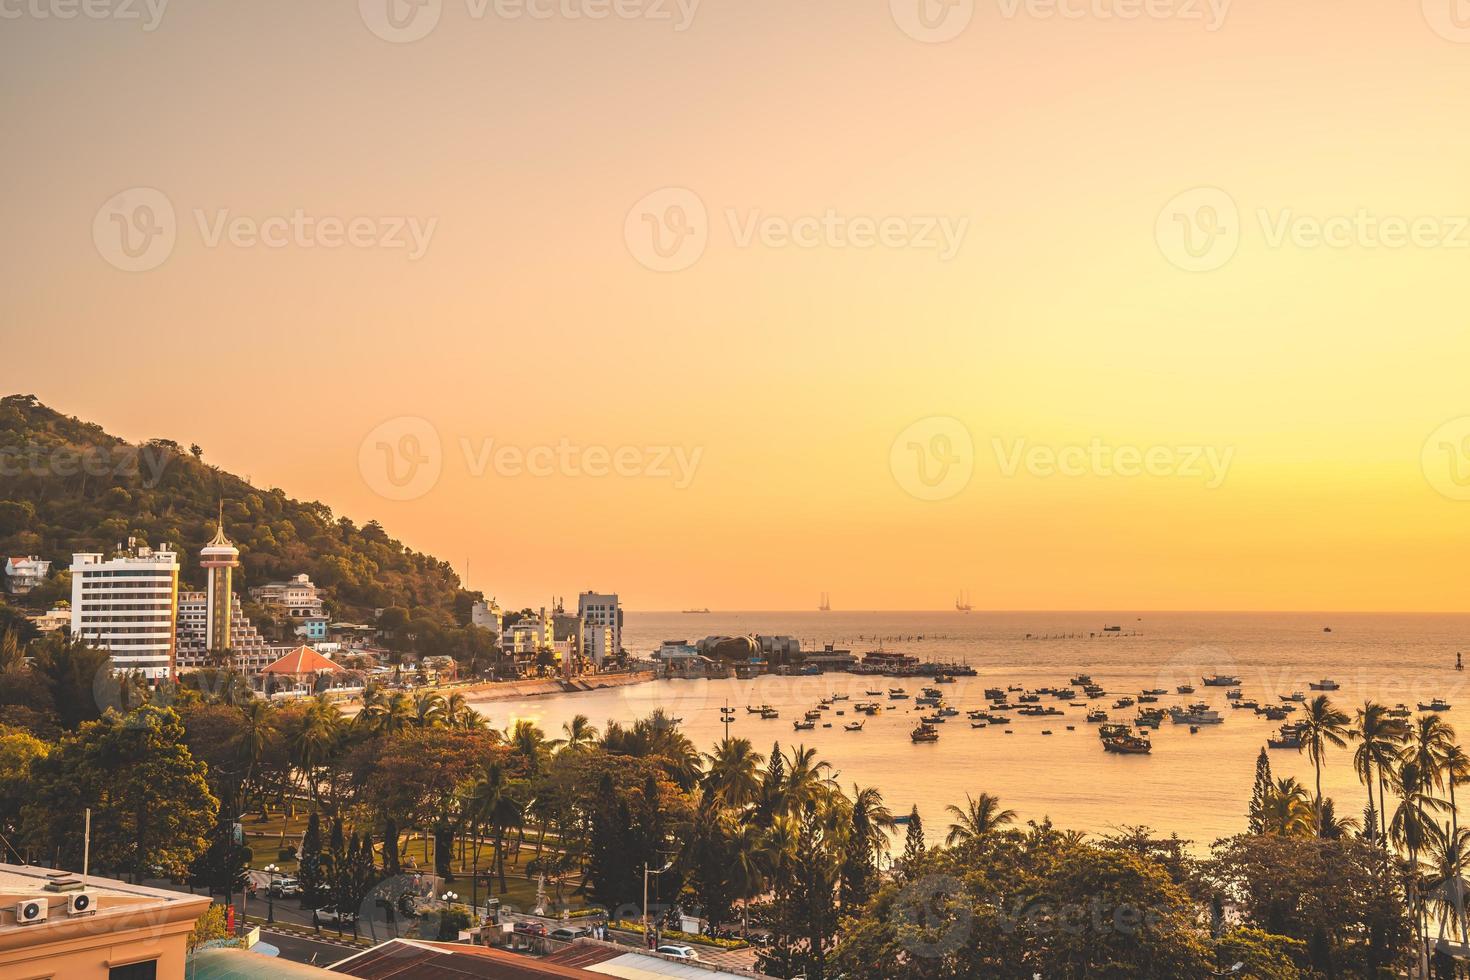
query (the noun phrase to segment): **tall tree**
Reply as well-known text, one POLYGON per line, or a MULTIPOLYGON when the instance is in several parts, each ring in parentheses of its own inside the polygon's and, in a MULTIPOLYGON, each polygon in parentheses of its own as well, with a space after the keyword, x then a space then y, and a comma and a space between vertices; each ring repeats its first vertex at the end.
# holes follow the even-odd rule
POLYGON ((298 876, 301 888, 301 904, 303 908, 312 909, 323 907, 325 894, 320 814, 313 810, 309 817, 298 857, 298 876))
POLYGON ((921 818, 916 805, 914 805, 909 816, 906 832, 906 840, 903 858, 903 863, 906 873, 911 873, 910 869, 914 868, 926 850, 926 846, 921 818))
MULTIPOLYGON (((1315 774, 1315 806, 1318 817, 1322 812, 1321 773, 1328 747, 1343 747, 1346 743, 1349 719, 1347 715, 1333 706, 1326 694, 1319 694, 1309 703, 1301 725, 1301 751, 1305 752, 1313 763, 1315 774)), ((1319 821, 1316 828, 1319 836, 1323 830, 1319 821)))
POLYGON ((1273 782, 1270 762, 1265 746, 1260 749, 1256 762, 1255 776, 1248 816, 1248 829, 1250 833, 1261 834, 1266 832, 1265 810, 1273 790, 1273 782))

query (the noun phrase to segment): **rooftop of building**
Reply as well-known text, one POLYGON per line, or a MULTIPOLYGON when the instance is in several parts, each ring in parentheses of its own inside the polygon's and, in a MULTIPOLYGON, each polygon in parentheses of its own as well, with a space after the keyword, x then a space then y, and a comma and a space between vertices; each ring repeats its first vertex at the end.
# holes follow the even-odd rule
POLYGON ((209 907, 209 897, 132 884, 93 875, 88 876, 36 866, 0 864, 0 948, 66 940, 70 934, 83 928, 93 936, 99 932, 137 928, 195 919, 209 907), (45 921, 22 925, 17 921, 17 906, 26 901, 40 898, 47 900, 48 909, 45 921), (91 910, 85 915, 69 914, 68 897, 79 892, 91 897, 91 910))
POLYGON ((480 946, 401 939, 394 939, 333 964, 329 968, 333 973, 373 980, 429 980, 433 978, 482 978, 502 980, 601 980, 602 974, 551 962, 550 958, 538 958, 480 946))
POLYGON ((262 673, 293 675, 300 675, 324 672, 336 673, 344 670, 341 666, 307 646, 303 645, 292 650, 284 656, 262 669, 262 673))

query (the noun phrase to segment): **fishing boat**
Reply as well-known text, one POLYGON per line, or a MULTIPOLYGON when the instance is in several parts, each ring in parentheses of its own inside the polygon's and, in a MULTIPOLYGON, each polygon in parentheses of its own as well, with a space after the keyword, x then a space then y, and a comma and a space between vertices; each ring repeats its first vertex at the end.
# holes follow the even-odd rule
POLYGON ((882 696, 884 692, 880 690, 865 690, 865 694, 870 697, 877 697, 882 696))
POLYGON ((817 710, 809 710, 804 713, 804 719, 808 721, 817 721, 821 716, 821 712, 817 710))
POLYGON ((1163 709, 1141 709, 1134 721, 1135 725, 1141 728, 1151 728, 1158 729, 1161 725, 1165 715, 1163 709))
POLYGON ((1340 689, 1340 685, 1333 680, 1324 678, 1318 681, 1309 683, 1309 689, 1319 691, 1335 691, 1340 689))
POLYGON ((1085 674, 1080 674, 1070 679, 1069 683, 1077 686, 1086 687, 1092 685, 1093 681, 1092 676, 1085 674))
POLYGON ((753 714, 761 714, 771 707, 768 705, 764 704, 760 706, 755 706, 747 705, 746 708, 747 712, 753 714))
POLYGON ((1288 695, 1279 695, 1281 701, 1289 703, 1300 703, 1305 702, 1306 696, 1302 691, 1295 691, 1288 695))
POLYGON ((988 700, 1003 700, 1006 696, 1006 692, 1000 688, 986 688, 984 691, 984 697, 988 700))
POLYGON ((1060 700, 1070 700, 1076 697, 1076 691, 1071 689, 1062 689, 1053 691, 1053 696, 1060 700))
POLYGON ((1017 701, 1024 704, 1029 703, 1035 703, 1039 702, 1041 697, 1040 694, 1034 693, 1023 693, 1018 697, 1017 701))
POLYGON ((897 692, 890 692, 888 696, 889 700, 907 700, 911 697, 907 693, 897 692))
POLYGON ((1257 709, 1258 713, 1262 714, 1269 720, 1284 720, 1289 713, 1290 708, 1279 706, 1268 706, 1266 707, 1257 709))
POLYGON ((1243 698, 1243 691, 1237 687, 1226 692, 1226 698, 1229 700, 1237 700, 1243 698))
POLYGON ((1105 722, 1109 719, 1106 711, 1099 709, 1095 709, 1088 712, 1085 719, 1089 723, 1100 723, 1105 722))
POLYGON ((1194 686, 1187 684, 1176 686, 1176 693, 1182 695, 1191 695, 1195 693, 1195 689, 1194 686))
POLYGON ((1113 703, 1113 708, 1118 709, 1124 709, 1132 706, 1137 702, 1131 697, 1124 696, 1118 699, 1113 703))
POLYGON ((1242 683, 1241 678, 1231 675, 1216 674, 1209 677, 1202 678, 1203 685, 1211 687, 1235 687, 1242 683))
POLYGON ((955 717, 959 715, 959 710, 951 706, 944 706, 939 708, 937 714, 943 717, 955 717))
POLYGON ((1137 703, 1152 703, 1158 701, 1158 696, 1150 693, 1142 693, 1137 698, 1137 703))
POLYGON ((1423 702, 1418 702, 1418 710, 1428 712, 1443 712, 1451 709, 1451 705, 1441 698, 1436 698, 1427 704, 1423 702))
POLYGON ((921 721, 926 725, 930 725, 943 723, 947 722, 945 718, 936 714, 932 714, 921 717, 921 721))
POLYGON ((1411 716, 1412 710, 1402 703, 1398 703, 1394 708, 1388 711, 1389 717, 1400 718, 1406 718, 1411 716))
POLYGON ((957 679, 952 675, 944 674, 940 674, 935 676, 935 684, 952 684, 957 683, 957 679))
POLYGON ((1152 745, 1147 735, 1133 732, 1130 726, 1121 724, 1104 725, 1099 734, 1104 750, 1109 752, 1121 754, 1147 754, 1151 751, 1152 745))
POLYGON ((1301 732, 1298 726, 1292 725, 1282 725, 1276 737, 1268 737, 1267 742, 1268 747, 1274 749, 1300 749, 1302 744, 1301 732))
POLYGON ((1142 693, 1143 695, 1156 696, 1167 694, 1167 689, 1145 689, 1142 693))
POLYGON ((770 720, 779 718, 779 713, 775 708, 767 707, 760 712, 760 714, 763 720, 770 720))
POLYGON ((1194 725, 1205 724, 1221 724, 1224 719, 1217 710, 1211 709, 1207 703, 1200 702, 1184 707, 1175 706, 1167 710, 1173 723, 1194 725))
POLYGON ((863 731, 864 721, 854 721, 843 726, 845 731, 854 732, 863 731))
POLYGON ((926 725, 921 725, 911 731, 911 741, 916 743, 925 742, 937 742, 939 737, 939 732, 935 729, 926 725))
POLYGON ((1259 710, 1259 704, 1254 700, 1240 699, 1242 700, 1234 700, 1229 702, 1231 709, 1238 709, 1259 710))
POLYGON ((805 731, 814 730, 816 723, 813 721, 796 721, 792 723, 795 731, 805 731))
POLYGON ((1013 693, 1016 692, 1020 692, 1025 691, 1023 687, 1019 685, 1008 685, 1006 690, 1013 693))
POLYGON ((850 700, 850 695, 833 693, 830 697, 831 702, 850 700))
POLYGON ((975 729, 983 728, 987 727, 987 722, 983 720, 971 720, 971 727, 975 729))

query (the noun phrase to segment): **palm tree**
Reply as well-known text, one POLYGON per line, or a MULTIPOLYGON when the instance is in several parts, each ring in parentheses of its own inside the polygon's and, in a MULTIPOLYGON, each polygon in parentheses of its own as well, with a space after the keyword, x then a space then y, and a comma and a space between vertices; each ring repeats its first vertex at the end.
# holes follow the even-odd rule
POLYGON ((759 766, 765 758, 753 748, 749 739, 737 738, 718 742, 713 752, 702 756, 708 767, 703 781, 705 797, 727 807, 740 808, 754 801, 761 785, 759 766))
POLYGON ((422 729, 443 727, 448 721, 445 699, 440 694, 433 692, 420 692, 415 697, 413 703, 414 723, 417 727, 422 729))
POLYGON ((837 786, 829 774, 832 768, 829 762, 816 760, 817 750, 800 744, 786 758, 786 777, 783 789, 784 803, 788 812, 795 812, 803 805, 814 802, 830 793, 837 786))
POLYGON ((874 787, 860 787, 854 783, 854 792, 851 803, 853 832, 866 842, 873 855, 875 862, 889 849, 889 832, 896 826, 895 818, 885 804, 880 791, 874 787))
MULTIPOLYGON (((320 695, 310 703, 288 740, 288 747, 293 765, 299 773, 305 788, 310 792, 314 805, 320 806, 318 771, 337 743, 341 732, 341 717, 336 705, 320 695)), ((288 799, 282 827, 281 841, 284 841, 293 807, 288 799)))
POLYGON ((1447 928, 1462 935, 1466 929, 1463 896, 1466 848, 1470 843, 1470 828, 1458 831, 1458 835, 1447 825, 1435 825, 1425 841, 1425 860, 1418 869, 1421 889, 1428 905, 1434 908, 1439 924, 1439 938, 1444 939, 1447 928))
POLYGON ((1464 853, 1462 837, 1458 822, 1455 785, 1470 781, 1470 759, 1457 743, 1452 742, 1444 751, 1444 777, 1448 787, 1451 821, 1451 831, 1448 839, 1453 856, 1454 884, 1454 893, 1456 904, 1456 916, 1460 926, 1462 942, 1470 947, 1470 924, 1466 920, 1464 906, 1462 865, 1464 853))
POLYGON ((526 760, 528 771, 533 775, 538 774, 548 746, 542 730, 531 721, 523 719, 516 722, 510 738, 511 745, 514 751, 526 760))
POLYGON ((748 909, 750 901, 766 889, 765 832, 750 820, 740 820, 730 836, 732 862, 729 868, 729 880, 733 893, 741 900, 743 933, 748 936, 748 909))
POLYGON ((1316 825, 1316 814, 1307 792, 1294 777, 1279 778, 1265 799, 1262 815, 1264 833, 1287 837, 1311 836, 1316 825))
POLYGON ((587 715, 578 713, 570 721, 563 723, 562 728, 565 737, 555 740, 552 744, 575 750, 596 742, 598 735, 596 727, 590 724, 590 720, 587 715))
POLYGON ((1432 726, 1422 724, 1426 719, 1420 719, 1421 724, 1415 726, 1397 773, 1400 801, 1389 827, 1392 840, 1408 851, 1411 873, 1406 889, 1410 917, 1421 937, 1427 940, 1423 919, 1424 909, 1418 879, 1419 855, 1425 850, 1437 828, 1434 816, 1444 812, 1449 804, 1432 795, 1435 779, 1433 767, 1439 757, 1433 747, 1435 737, 1432 726), (1428 735, 1430 742, 1420 742, 1420 733, 1428 735))
POLYGON ((519 826, 523 819, 523 807, 511 795, 514 784, 507 775, 499 760, 487 761, 472 786, 467 803, 467 808, 477 829, 474 833, 473 867, 477 869, 481 838, 477 827, 486 826, 491 829, 493 842, 492 867, 498 871, 502 895, 507 891, 504 867, 504 839, 508 828, 519 826))
MULTIPOLYGON (((1309 704, 1300 728, 1300 750, 1308 754, 1314 766, 1316 779, 1315 808, 1316 815, 1320 816, 1322 805, 1321 772, 1328 746, 1345 747, 1350 718, 1334 706, 1325 694, 1318 694, 1309 704)), ((1322 828, 1319 824, 1316 829, 1320 837, 1322 828)))
POLYGON ((1407 734, 1407 726, 1402 720, 1392 717, 1385 706, 1368 700, 1356 713, 1355 725, 1349 736, 1359 743, 1354 753, 1353 763, 1357 775, 1367 788, 1369 803, 1373 804, 1374 773, 1376 769, 1379 794, 1376 809, 1380 816, 1379 839, 1386 842, 1388 821, 1386 793, 1387 774, 1393 770, 1399 748, 1407 734))
POLYGON ((966 794, 966 807, 962 809, 952 804, 946 809, 956 820, 950 824, 945 846, 952 846, 957 842, 971 842, 981 839, 1015 820, 1017 815, 1012 809, 1001 810, 998 798, 982 792, 977 799, 966 794))
POLYGON ((241 727, 238 738, 238 749, 241 763, 244 771, 241 782, 239 808, 242 812, 247 808, 248 798, 254 779, 256 770, 276 730, 274 706, 263 699, 252 699, 241 707, 241 727))

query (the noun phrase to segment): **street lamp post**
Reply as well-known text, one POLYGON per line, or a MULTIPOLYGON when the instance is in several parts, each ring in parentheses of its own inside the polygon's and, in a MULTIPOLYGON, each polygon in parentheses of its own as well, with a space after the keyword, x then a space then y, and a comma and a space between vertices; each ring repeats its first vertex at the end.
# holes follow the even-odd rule
POLYGON ((268 892, 268 923, 274 924, 274 888, 275 876, 280 870, 276 864, 270 863, 263 870, 269 875, 268 892))
POLYGON ((644 929, 645 943, 649 948, 653 948, 648 911, 648 887, 650 875, 660 875, 671 869, 673 862, 672 858, 664 867, 655 871, 645 862, 643 887, 642 922, 644 929))

